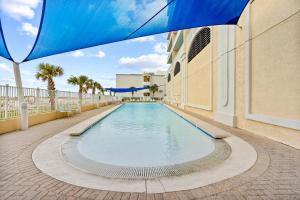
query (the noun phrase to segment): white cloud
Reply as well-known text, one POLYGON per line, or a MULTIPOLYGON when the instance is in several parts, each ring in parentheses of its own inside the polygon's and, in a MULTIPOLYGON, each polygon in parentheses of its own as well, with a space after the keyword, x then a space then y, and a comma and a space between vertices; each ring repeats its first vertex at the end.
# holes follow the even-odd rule
POLYGON ((0 63, 0 70, 5 71, 10 73, 14 73, 13 72, 12 68, 8 67, 5 63, 0 63))
POLYGON ((41 1, 42 0, 0 0, 0 10, 8 16, 13 18, 19 21, 23 18, 31 19, 35 16, 35 12, 34 10, 38 5, 41 1))
POLYGON ((26 23, 22 23, 22 31, 23 31, 27 34, 25 35, 36 36, 38 32, 38 28, 33 26, 32 24, 28 23, 24 22, 26 23))
POLYGON ((142 55, 138 57, 124 57, 120 58, 119 63, 124 66, 128 67, 139 68, 141 69, 141 71, 153 72, 158 71, 164 71, 168 69, 167 59, 167 55, 165 54, 148 54, 146 55, 142 55))
POLYGON ((15 80, 13 76, 9 76, 11 77, 6 77, 2 79, 0 79, 0 85, 6 85, 7 84, 11 86, 15 86, 15 80))
POLYGON ((78 50, 74 51, 71 53, 71 56, 76 57, 81 57, 85 55, 82 51, 78 50))
POLYGON ((44 82, 40 80, 38 80, 35 78, 27 78, 22 80, 23 84, 23 87, 38 88, 46 89, 47 85, 47 82, 44 82))
MULTIPOLYGON (((8 66, 4 63, 0 63, 0 70, 7 72, 11 74, 15 73, 13 72, 13 68, 8 66)), ((31 74, 30 71, 29 71, 22 69, 20 70, 22 75, 30 75, 31 74)))
POLYGON ((166 54, 167 52, 167 44, 165 43, 160 42, 158 43, 153 47, 155 52, 161 54, 166 54))
MULTIPOLYGON (((116 1, 111 1, 112 9, 113 7, 112 14, 116 20, 119 25, 135 27, 138 27, 146 21, 150 19, 152 17, 164 7, 169 2, 166 0, 159 0, 143 1, 121 0, 114 0, 116 1)), ((163 27, 167 25, 168 23, 167 9, 166 9, 162 12, 160 12, 160 14, 156 16, 155 20, 151 20, 151 25, 155 26, 156 27, 163 26, 163 27)))
POLYGON ((129 40, 129 42, 151 42, 155 41, 155 36, 147 36, 143 37, 136 38, 129 40))
POLYGON ((115 81, 116 77, 115 75, 101 75, 98 79, 94 79, 97 80, 104 88, 115 87, 116 79, 115 81))
POLYGON ((23 75, 31 75, 31 72, 26 70, 20 70, 23 75))
POLYGON ((106 56, 105 52, 104 52, 100 50, 99 50, 95 56, 99 58, 102 58, 106 56))
POLYGON ((126 25, 130 24, 131 20, 132 20, 130 16, 129 17, 129 13, 134 13, 136 10, 136 4, 134 1, 128 0, 114 0, 116 1, 111 1, 111 3, 113 10, 112 14, 115 18, 118 24, 121 25, 126 25))
POLYGON ((167 39, 168 33, 163 33, 162 36, 164 39, 167 39))

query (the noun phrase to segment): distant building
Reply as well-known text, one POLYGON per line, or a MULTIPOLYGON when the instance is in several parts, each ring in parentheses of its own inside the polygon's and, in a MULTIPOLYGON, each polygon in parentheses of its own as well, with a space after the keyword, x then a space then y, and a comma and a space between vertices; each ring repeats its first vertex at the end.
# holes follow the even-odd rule
MULTIPOLYGON (((165 89, 166 79, 165 75, 159 75, 152 73, 145 73, 141 74, 116 74, 116 87, 119 88, 128 88, 132 87, 139 88, 146 86, 150 86, 154 84, 158 85, 159 86, 158 91, 154 93, 154 98, 163 98, 165 95, 165 89)), ((117 96, 124 97, 138 97, 142 99, 148 99, 153 96, 153 94, 147 89, 143 90, 142 90, 135 92, 134 92, 133 96, 131 92, 125 93, 118 93, 114 94, 117 96)))

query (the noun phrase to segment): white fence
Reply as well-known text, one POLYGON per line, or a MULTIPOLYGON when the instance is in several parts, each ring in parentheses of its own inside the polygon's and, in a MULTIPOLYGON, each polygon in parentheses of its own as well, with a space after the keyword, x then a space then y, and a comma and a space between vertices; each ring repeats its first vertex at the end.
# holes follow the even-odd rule
POLYGON ((58 91, 51 91, 43 89, 35 88, 21 88, 21 89, 7 85, 0 85, 0 120, 15 118, 19 117, 20 112, 19 109, 19 104, 18 91, 25 97, 23 102, 27 102, 28 110, 29 115, 34 115, 39 113, 43 113, 56 111, 63 112, 79 111, 81 106, 104 103, 109 102, 113 102, 118 101, 118 97, 105 95, 95 94, 95 95, 88 93, 84 94, 80 94, 76 92, 58 91), (80 101, 80 96, 82 97, 80 101))

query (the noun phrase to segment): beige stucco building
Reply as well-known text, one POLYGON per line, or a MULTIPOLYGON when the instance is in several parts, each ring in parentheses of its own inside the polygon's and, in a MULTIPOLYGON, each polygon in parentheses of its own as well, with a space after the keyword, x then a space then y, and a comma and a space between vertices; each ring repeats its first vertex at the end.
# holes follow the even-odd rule
MULTIPOLYGON (((131 88, 129 87, 141 88, 145 86, 150 86, 156 84, 158 87, 158 91, 154 93, 154 96, 156 98, 162 99, 165 95, 166 79, 165 75, 160 75, 152 73, 144 73, 142 74, 116 74, 116 87, 119 88, 131 88)), ((134 91, 133 97, 138 97, 144 100, 151 99, 149 98, 153 96, 152 92, 151 94, 148 89, 144 89, 146 90, 142 90, 135 92, 134 91)), ((116 96, 123 97, 132 97, 132 92, 127 92, 129 93, 116 93, 116 96)))
POLYGON ((219 26, 199 28, 173 32, 168 35, 168 47, 169 55, 168 62, 171 66, 168 71, 166 89, 166 102, 230 126, 236 127, 283 142, 288 142, 293 145, 300 144, 300 0, 283 1, 279 0, 254 0, 245 9, 239 21, 237 26, 219 26))

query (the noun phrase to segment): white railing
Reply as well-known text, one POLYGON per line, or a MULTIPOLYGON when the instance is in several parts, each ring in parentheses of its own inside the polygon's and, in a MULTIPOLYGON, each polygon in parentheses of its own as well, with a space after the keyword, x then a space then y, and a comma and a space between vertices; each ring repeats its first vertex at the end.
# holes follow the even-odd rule
POLYGON ((18 98, 18 94, 16 88, 11 87, 7 85, 5 86, 0 86, 0 119, 14 118, 14 117, 19 115, 19 108, 18 110, 19 105, 18 98))
MULTIPOLYGON (((60 91, 51 91, 43 89, 35 88, 22 88, 21 93, 24 97, 24 102, 28 103, 27 104, 28 110, 29 115, 35 115, 35 114, 51 112, 56 111, 63 112, 80 111, 80 105, 82 106, 94 104, 98 105, 102 103, 106 103, 118 101, 119 97, 114 96, 110 96, 98 94, 92 94, 88 93, 80 95, 76 92, 60 91), (82 96, 81 100, 80 102, 80 96, 82 96)), ((0 85, 0 120, 15 118, 19 117, 20 113, 19 108, 19 100, 18 96, 19 88, 7 85, 0 85)))

